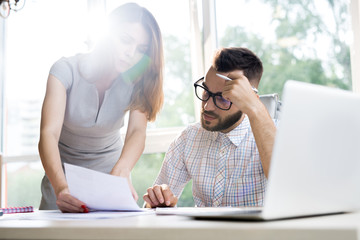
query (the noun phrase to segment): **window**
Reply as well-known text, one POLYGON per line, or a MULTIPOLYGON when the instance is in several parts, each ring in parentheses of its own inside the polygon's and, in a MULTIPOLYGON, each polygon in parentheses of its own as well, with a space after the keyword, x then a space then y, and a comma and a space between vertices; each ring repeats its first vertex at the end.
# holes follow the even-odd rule
POLYGON ((348 10, 349 0, 333 1, 280 1, 264 0, 244 1, 223 0, 216 2, 216 14, 219 44, 221 46, 242 46, 251 49, 262 59, 264 66, 264 73, 259 88, 260 94, 277 92, 281 94, 285 80, 295 80, 336 87, 348 90, 352 89, 352 85, 350 61, 350 42, 352 35, 350 21, 350 14, 348 10))
MULTIPOLYGON (((202 75, 207 68, 215 47, 243 46, 251 49, 263 60, 264 72, 259 88, 261 94, 281 92, 285 81, 290 79, 349 89, 353 87, 351 74, 350 49, 352 37, 349 8, 350 4, 356 8, 351 8, 354 17, 352 21, 358 32, 360 23, 358 16, 359 7, 357 1, 341 0, 337 1, 233 0, 186 1, 182 0, 137 0, 136 2, 150 10, 158 21, 163 35, 165 54, 165 77, 164 81, 165 103, 163 109, 156 122, 149 124, 145 152, 133 170, 133 183, 139 195, 139 205, 142 205, 142 195, 153 182, 159 171, 168 143, 188 124, 194 122, 199 110, 195 107, 200 104, 194 97, 192 86, 193 81, 202 75)), ((101 29, 101 19, 114 8, 128 1, 105 0, 101 1, 72 0, 27 0, 24 8, 20 11, 11 13, 8 19, 0 19, 0 92, 0 117, 1 149, 5 155, 5 176, 1 174, 3 186, 8 185, 1 191, 7 191, 7 199, 1 193, 1 203, 9 206, 22 205, 38 206, 40 199, 40 181, 44 172, 37 154, 37 144, 39 136, 40 113, 49 70, 52 64, 61 57, 87 51, 101 29)), ((191 187, 189 184, 180 199, 179 206, 193 206, 191 187)), ((353 69, 353 73, 359 74, 358 69, 353 69)), ((354 59, 359 63, 358 53, 354 59)), ((359 44, 354 47, 359 53, 359 44)))
POLYGON ((39 137, 40 114, 42 101, 44 96, 49 69, 53 63, 62 56, 69 56, 79 51, 87 51, 87 33, 85 28, 87 4, 87 0, 73 1, 26 1, 25 6, 21 11, 14 12, 6 19, 5 44, 5 90, 4 133, 4 143, 3 150, 5 156, 12 156, 4 158, 5 164, 5 182, 2 197, 2 203, 11 206, 31 205, 38 207, 40 200, 40 182, 44 171, 37 155, 37 144, 39 137), (28 155, 35 155, 26 161, 28 155), (67 17, 63 18, 65 12, 67 17))

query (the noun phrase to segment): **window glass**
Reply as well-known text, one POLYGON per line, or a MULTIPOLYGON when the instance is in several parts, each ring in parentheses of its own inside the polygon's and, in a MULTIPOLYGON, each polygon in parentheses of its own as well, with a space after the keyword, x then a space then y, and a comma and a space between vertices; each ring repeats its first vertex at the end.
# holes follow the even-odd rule
MULTIPOLYGON (((41 107, 44 96, 47 78, 51 65, 62 56, 70 56, 78 52, 85 52, 88 48, 86 43, 87 37, 86 25, 87 11, 87 0, 74 1, 68 0, 57 1, 35 0, 27 0, 23 9, 16 12, 11 12, 10 16, 6 19, 5 60, 5 103, 4 152, 6 156, 38 154, 37 145, 39 138, 40 115, 41 107)), ((40 202, 40 183, 44 173, 41 163, 39 161, 32 163, 7 163, 5 169, 5 177, 4 192, 7 197, 5 201, 8 206, 15 206, 32 205, 37 208, 40 202)))
POLYGON ((86 43, 87 37, 86 28, 87 0, 74 1, 68 0, 61 1, 27 0, 23 9, 17 12, 12 11, 10 15, 6 20, 6 52, 5 101, 7 114, 5 124, 5 151, 6 155, 14 155, 37 154, 37 144, 39 137, 40 113, 45 91, 47 78, 51 65, 58 59, 63 56, 70 56, 78 52, 87 51, 87 47, 86 43))
POLYGON ((276 92, 280 94, 286 80, 295 80, 346 89, 352 89, 349 46, 351 35, 350 14, 348 10, 349 0, 329 1, 321 0, 317 1, 255 0, 250 1, 244 0, 222 0, 216 2, 216 14, 219 45, 225 47, 234 46, 247 47, 256 53, 264 63, 264 73, 259 88, 260 94, 276 92))
POLYGON ((7 193, 7 204, 9 207, 26 206, 32 206, 36 208, 40 205, 41 193, 40 186, 41 180, 44 174, 44 170, 39 160, 38 162, 26 163, 12 163, 6 165, 7 175, 7 183, 6 187, 7 193))

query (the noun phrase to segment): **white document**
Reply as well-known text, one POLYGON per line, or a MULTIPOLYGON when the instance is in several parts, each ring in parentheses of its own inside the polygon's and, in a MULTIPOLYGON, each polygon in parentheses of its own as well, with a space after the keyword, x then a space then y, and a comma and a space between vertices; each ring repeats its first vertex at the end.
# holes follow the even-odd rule
POLYGON ((119 211, 142 211, 133 198, 126 178, 114 176, 85 168, 65 163, 65 173, 70 192, 71 195, 84 202, 90 210, 107 210, 111 211, 115 210, 119 211))
POLYGON ((108 219, 116 219, 144 215, 151 215, 155 214, 155 209, 144 209, 144 211, 134 211, 130 212, 128 211, 124 212, 120 211, 92 211, 88 213, 63 213, 59 210, 34 210, 34 212, 24 213, 9 214, 5 214, 0 217, 0 223, 5 221, 16 220, 66 220, 64 221, 73 220, 85 220, 108 219))

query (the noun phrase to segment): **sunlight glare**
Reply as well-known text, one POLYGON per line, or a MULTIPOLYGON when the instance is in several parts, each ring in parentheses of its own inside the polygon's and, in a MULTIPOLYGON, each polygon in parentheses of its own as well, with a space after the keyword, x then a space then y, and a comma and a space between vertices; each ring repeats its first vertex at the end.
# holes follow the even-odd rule
POLYGON ((107 31, 108 30, 106 26, 108 25, 106 21, 106 13, 104 8, 99 6, 95 6, 90 9, 89 10, 85 17, 87 19, 86 23, 88 24, 86 25, 87 31, 87 37, 88 35, 87 44, 90 51, 102 37, 104 37, 107 31))

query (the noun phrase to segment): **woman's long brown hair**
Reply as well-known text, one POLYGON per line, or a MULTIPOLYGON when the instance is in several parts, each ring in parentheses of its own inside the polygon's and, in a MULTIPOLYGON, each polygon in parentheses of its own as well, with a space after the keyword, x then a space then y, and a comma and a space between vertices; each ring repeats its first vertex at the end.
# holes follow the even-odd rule
POLYGON ((129 109, 137 109, 143 112, 146 112, 149 121, 154 121, 162 106, 164 97, 163 90, 163 68, 164 64, 163 51, 163 46, 161 32, 159 27, 155 19, 151 13, 145 8, 141 8, 142 13, 140 19, 142 24, 149 34, 151 40, 150 47, 148 52, 148 56, 150 60, 150 64, 141 77, 135 84, 129 109))
MULTIPOLYGON (((134 86, 129 106, 126 110, 139 110, 147 114, 148 121, 154 121, 157 115, 160 111, 163 104, 164 97, 163 90, 163 70, 164 66, 163 47, 161 32, 157 22, 154 17, 147 9, 142 7, 135 3, 126 3, 112 11, 109 16, 110 31, 119 31, 122 23, 140 23, 144 27, 150 38, 149 48, 144 57, 148 59, 146 67, 139 70, 137 76, 131 81, 134 86)), ((111 58, 112 50, 105 39, 97 45, 89 55, 85 55, 80 63, 79 68, 82 75, 90 81, 94 81, 112 67, 111 58)))

